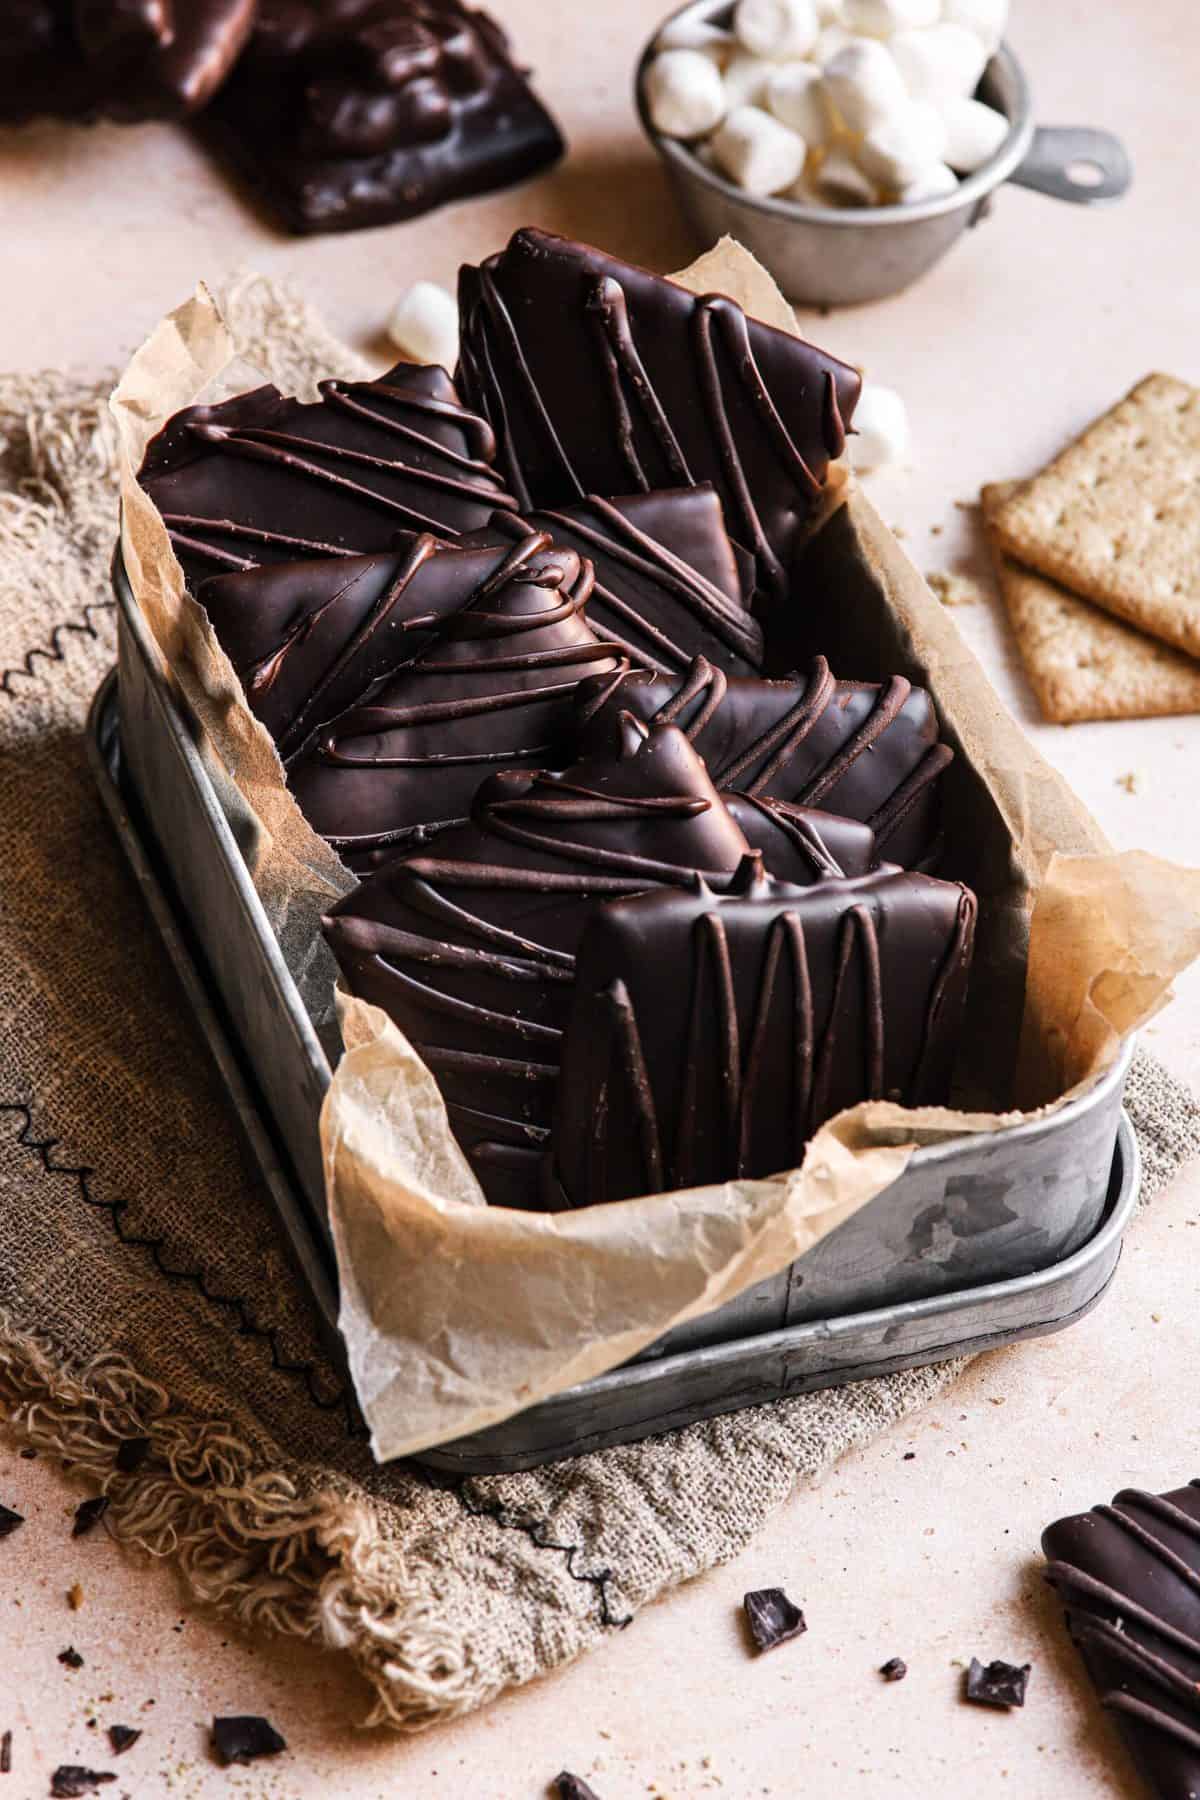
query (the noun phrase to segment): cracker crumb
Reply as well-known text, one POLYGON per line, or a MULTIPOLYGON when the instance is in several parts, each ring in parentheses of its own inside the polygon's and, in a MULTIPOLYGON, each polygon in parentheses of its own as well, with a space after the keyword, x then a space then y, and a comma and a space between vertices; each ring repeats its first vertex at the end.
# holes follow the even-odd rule
POLYGON ((80 1583, 76 1580, 68 1590, 66 1596, 68 1605, 72 1611, 80 1610, 84 1602, 84 1592, 80 1583))
POLYGON ((1128 771, 1115 778, 1115 784, 1131 795, 1135 795, 1139 790, 1140 780, 1138 771, 1128 771))
POLYGON ((975 577, 959 572, 939 570, 926 573, 926 582, 944 606, 966 606, 979 604, 984 596, 983 586, 975 577))

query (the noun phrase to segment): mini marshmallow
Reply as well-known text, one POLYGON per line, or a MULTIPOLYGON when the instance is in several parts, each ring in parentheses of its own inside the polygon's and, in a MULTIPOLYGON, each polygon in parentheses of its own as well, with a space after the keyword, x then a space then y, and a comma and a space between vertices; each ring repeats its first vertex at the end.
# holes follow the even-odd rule
POLYGON ((819 31, 819 23, 814 0, 739 0, 734 15, 734 31, 741 44, 754 55, 778 61, 806 56, 816 42, 819 31))
POLYGON ((970 30, 984 42, 989 54, 994 53, 1003 36, 1008 16, 1008 0, 944 0, 942 16, 945 21, 961 25, 970 30))
POLYGON ((957 23, 941 23, 926 29, 900 32, 889 40, 889 47, 912 98, 943 105, 952 99, 972 95, 982 75, 989 56, 984 44, 975 33, 957 23))
POLYGON ((389 317, 386 328, 389 339, 405 358, 419 364, 439 366, 452 375, 458 360, 459 340, 459 315, 457 300, 446 288, 426 280, 420 280, 407 290, 396 303, 389 317))
POLYGON ((760 196, 776 194, 793 184, 803 171, 807 150, 804 140, 762 109, 752 106, 739 106, 729 113, 711 140, 714 157, 727 177, 748 192, 760 196))
POLYGON ((1008 119, 997 110, 971 98, 958 98, 948 103, 942 112, 947 134, 943 160, 953 169, 963 174, 972 173, 984 165, 996 152, 1007 135, 1009 127, 1008 119))
POLYGON ((757 105, 765 101, 766 84, 776 65, 739 49, 735 51, 725 68, 723 77, 726 107, 730 110, 743 105, 757 105))
POLYGON ((908 97, 900 71, 890 52, 882 43, 872 39, 854 39, 836 54, 824 70, 825 91, 842 123, 852 133, 866 133, 907 106, 908 97))
POLYGON ((705 135, 719 123, 726 110, 726 93, 721 73, 710 57, 695 49, 670 49, 657 55, 648 65, 645 76, 645 96, 650 119, 657 130, 670 138, 691 139, 705 135))
POLYGON ((937 22, 942 15, 941 0, 843 0, 841 18, 852 33, 886 39, 901 30, 927 27, 937 22))
POLYGON ((814 64, 806 62, 793 62, 775 66, 766 83, 765 98, 767 109, 781 122, 799 134, 810 145, 823 143, 830 133, 831 122, 822 81, 822 71, 814 64))
POLYGON ((957 192, 959 181, 953 170, 944 163, 929 164, 916 179, 898 189, 897 198, 901 204, 913 204, 957 192))
POLYGON ((846 151, 839 149, 826 154, 812 179, 811 190, 820 203, 837 207, 873 207, 880 203, 874 184, 846 151))
POLYGON ((815 46, 809 58, 823 68, 843 49, 854 40, 853 35, 835 20, 827 24, 822 30, 815 46))
POLYGON ((656 42, 655 50, 688 49, 700 51, 722 66, 734 49, 736 41, 732 33, 701 20, 685 16, 669 22, 661 31, 656 42))
POLYGON ((819 23, 822 28, 840 21, 842 9, 842 0, 816 0, 816 10, 819 23))
POLYGON ((857 152, 857 160, 866 174, 885 188, 899 189, 918 180, 930 165, 941 161, 946 150, 947 133, 941 114, 927 103, 913 102, 866 134, 857 152))
POLYGON ((848 437, 847 454, 850 464, 856 471, 863 472, 900 460, 907 454, 910 443, 910 432, 906 408, 900 395, 892 389, 869 382, 864 382, 853 420, 853 433, 848 437))

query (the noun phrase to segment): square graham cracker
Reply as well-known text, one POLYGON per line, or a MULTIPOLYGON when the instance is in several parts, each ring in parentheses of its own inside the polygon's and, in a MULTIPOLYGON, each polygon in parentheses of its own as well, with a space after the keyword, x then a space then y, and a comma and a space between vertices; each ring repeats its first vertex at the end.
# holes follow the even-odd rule
POLYGON ((1045 718, 1057 723, 1139 718, 1200 712, 1200 661, 1149 637, 1017 562, 1006 553, 992 522, 1021 490, 1019 482, 986 485, 981 493, 983 513, 999 585, 1030 684, 1045 718))
POLYGON ((995 511, 992 527, 1005 552, 1166 643, 1200 658, 1200 390, 1165 374, 1151 374, 995 511))

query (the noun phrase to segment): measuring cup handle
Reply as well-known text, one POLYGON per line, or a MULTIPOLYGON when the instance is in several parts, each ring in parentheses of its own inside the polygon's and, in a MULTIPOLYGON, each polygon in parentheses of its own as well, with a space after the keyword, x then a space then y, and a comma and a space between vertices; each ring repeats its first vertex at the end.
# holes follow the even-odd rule
POLYGON ((1055 198, 1085 205, 1118 199, 1128 190, 1133 178, 1132 163, 1121 141, 1112 133, 1087 127, 1037 127, 1029 152, 1008 180, 1055 198), (1086 170, 1083 180, 1077 176, 1086 170))

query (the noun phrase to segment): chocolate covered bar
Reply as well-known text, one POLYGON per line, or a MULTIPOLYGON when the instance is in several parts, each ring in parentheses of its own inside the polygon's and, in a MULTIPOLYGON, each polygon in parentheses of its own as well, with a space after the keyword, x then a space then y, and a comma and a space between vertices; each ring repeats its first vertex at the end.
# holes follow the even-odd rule
POLYGON ((938 722, 929 694, 899 676, 883 686, 836 680, 819 656, 806 677, 783 681, 731 678, 699 658, 682 679, 634 670, 582 683, 578 703, 582 743, 605 741, 623 711, 647 721, 680 724, 704 758, 718 787, 822 809, 870 824, 879 858, 905 867, 928 868, 935 865, 939 840, 937 782, 954 753, 938 741, 938 722))
POLYGON ((802 886, 826 876, 856 876, 868 873, 878 862, 874 833, 868 825, 832 813, 723 789, 721 798, 752 849, 760 851, 767 873, 787 882, 802 886))
POLYGON ((326 725, 288 766, 289 783, 312 826, 328 838, 352 868, 367 869, 390 846, 467 818, 478 784, 501 767, 562 767, 573 760, 573 700, 580 677, 625 666, 618 646, 600 641, 584 619, 592 569, 571 551, 557 549, 543 533, 520 537, 509 548, 427 550, 406 590, 397 582, 390 590, 426 629, 427 645, 371 692, 326 725))
POLYGON ((748 318, 733 300, 716 294, 697 298, 682 287, 586 246, 529 227, 516 233, 504 251, 460 272, 461 381, 466 399, 491 421, 499 442, 501 468, 523 511, 570 506, 590 494, 611 495, 712 482, 719 494, 730 535, 754 555, 761 585, 772 593, 787 594, 795 545, 822 492, 830 460, 840 455, 862 382, 857 371, 780 330, 748 318))
POLYGON ((500 510, 515 507, 491 464, 496 446, 488 424, 463 406, 451 379, 440 369, 401 364, 374 381, 323 381, 318 402, 304 403, 265 386, 216 405, 189 407, 173 417, 148 447, 139 479, 162 515, 192 590, 203 577, 280 561, 387 551, 398 531, 430 532, 448 541, 481 528, 500 510))
POLYGON ((484 193, 525 178, 557 160, 564 148, 558 128, 531 90, 501 28, 488 14, 453 0, 260 0, 257 22, 246 51, 205 121, 205 131, 274 215, 297 234, 346 230, 411 218, 449 200, 484 193))
POLYGON ((204 107, 228 75, 250 34, 257 0, 6 0, 0 20, 0 122, 20 122, 44 115, 80 119, 104 116, 121 121, 181 118, 204 107))
POLYGON ((734 1178, 764 1176, 797 1166, 809 1137, 828 1117, 864 1099, 886 1098, 913 1105, 947 1100, 973 944, 975 902, 968 889, 891 869, 854 880, 824 879, 803 890, 775 881, 751 857, 721 893, 703 881, 596 908, 579 946, 573 1007, 565 1033, 553 1135, 553 1161, 563 1203, 583 1206, 734 1178))
POLYGON ((563 1028, 569 1009, 577 945, 595 903, 661 886, 691 884, 700 870, 715 882, 732 875, 750 851, 687 740, 675 728, 646 729, 628 718, 613 754, 581 762, 560 775, 511 770, 492 777, 477 791, 469 823, 440 833, 428 847, 390 859, 335 907, 324 928, 349 989, 388 1011, 417 1048, 442 1087, 452 1125, 491 1201, 511 1205, 537 1205, 539 1161, 548 1136, 563 1028))
POLYGON ((548 531, 556 543, 591 559, 597 580, 589 605, 589 621, 598 633, 621 644, 635 666, 681 675, 698 654, 732 674, 756 674, 763 666, 763 632, 750 613, 737 552, 727 534, 719 498, 709 483, 689 489, 677 489, 610 499, 591 495, 574 505, 536 511, 524 519, 509 513, 497 514, 495 529, 506 536, 533 529, 548 531))
POLYGON ((1200 1792, 1200 1482, 1158 1496, 1132 1488, 1120 1491, 1110 1503, 1055 1522, 1043 1534, 1047 1578, 1065 1604, 1067 1625, 1104 1706, 1110 1711, 1151 1793, 1165 1800, 1183 1800, 1200 1792))

